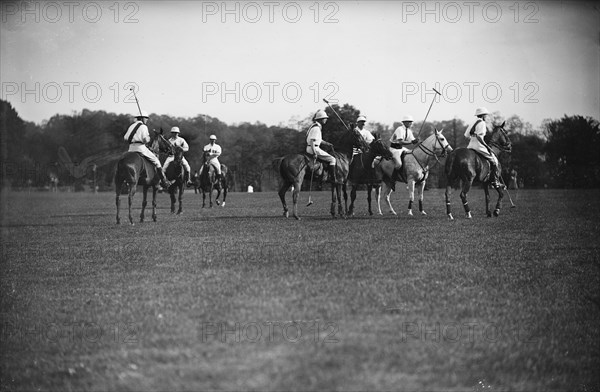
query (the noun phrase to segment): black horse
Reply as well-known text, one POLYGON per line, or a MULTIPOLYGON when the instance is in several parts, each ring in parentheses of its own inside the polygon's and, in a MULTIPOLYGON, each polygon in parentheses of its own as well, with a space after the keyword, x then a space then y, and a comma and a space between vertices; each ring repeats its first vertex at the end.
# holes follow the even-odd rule
MULTIPOLYGON (((350 165, 350 170, 346 186, 350 185, 351 191, 351 200, 348 212, 350 216, 354 216, 354 205, 358 185, 362 184, 367 186, 367 191, 368 209, 369 215, 373 215, 371 207, 371 190, 375 187, 377 199, 379 199, 379 193, 380 187, 383 177, 380 172, 373 167, 373 162, 378 155, 383 159, 392 159, 392 154, 388 148, 384 145, 378 135, 370 145, 369 151, 358 154, 354 156, 350 165)), ((346 187, 344 187, 344 198, 347 202, 347 196, 346 187)))
MULTIPOLYGON (((116 223, 120 225, 120 195, 123 191, 124 185, 127 185, 129 213, 128 217, 131 225, 133 225, 132 210, 131 211, 133 197, 136 191, 137 185, 143 185, 143 196, 142 207, 140 217, 140 222, 144 222, 144 214, 147 203, 147 193, 149 188, 152 187, 152 218, 155 223, 157 219, 156 212, 156 196, 160 179, 158 175, 157 168, 147 159, 137 152, 126 152, 118 162, 115 177, 116 204, 117 210, 116 219, 116 223)), ((171 153, 173 146, 163 137, 161 128, 161 132, 154 131, 150 133, 151 140, 148 147, 157 157, 159 152, 166 153, 171 153)))
MULTIPOLYGON (((458 148, 448 155, 445 166, 445 172, 447 179, 447 185, 445 195, 447 214, 450 220, 454 219, 452 215, 450 199, 453 186, 457 186, 459 182, 463 183, 460 195, 467 218, 472 218, 470 208, 468 204, 467 195, 474 181, 482 183, 485 194, 486 208, 486 215, 491 218, 492 214, 489 207, 490 201, 489 187, 490 185, 490 166, 488 161, 473 150, 468 148, 458 148)), ((486 135, 486 142, 496 156, 501 152, 510 152, 512 148, 511 142, 504 128, 505 122, 500 125, 495 125, 493 130, 489 136, 486 135)), ((498 217, 500 212, 501 202, 504 196, 503 189, 497 188, 498 198, 493 214, 494 216, 498 217)), ((501 170, 500 163, 499 170, 501 170)))
MULTIPOLYGON (((283 215, 287 218, 290 214, 285 199, 285 194, 290 187, 295 187, 292 193, 293 205, 293 216, 299 220, 297 208, 299 195, 302 183, 305 178, 309 180, 324 180, 319 175, 323 170, 322 164, 305 154, 289 154, 281 158, 278 158, 273 161, 273 165, 279 173, 281 180, 281 185, 278 193, 284 210, 283 215), (313 171, 318 174, 313 177, 311 171, 313 171)), ((369 147, 361 135, 357 130, 350 127, 349 130, 345 131, 338 142, 334 147, 335 151, 330 153, 336 160, 335 172, 336 176, 336 182, 332 184, 332 190, 331 215, 335 218, 335 206, 337 201, 339 215, 345 218, 347 210, 342 208, 341 201, 341 197, 342 189, 345 185, 348 176, 353 147, 359 148, 364 151, 368 151, 369 147)))
POLYGON ((184 183, 185 185, 184 176, 185 170, 182 163, 184 150, 178 146, 174 146, 174 159, 166 170, 165 175, 170 184, 168 190, 171 201, 171 213, 175 213, 176 196, 175 194, 178 190, 178 197, 177 199, 179 203, 177 214, 182 214, 182 202, 184 190, 184 183))

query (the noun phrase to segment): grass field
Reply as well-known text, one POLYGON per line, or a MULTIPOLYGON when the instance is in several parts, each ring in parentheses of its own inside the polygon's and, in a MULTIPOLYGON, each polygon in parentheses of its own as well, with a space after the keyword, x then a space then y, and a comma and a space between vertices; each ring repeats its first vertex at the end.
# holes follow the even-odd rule
MULTIPOLYGON (((346 220, 329 217, 329 192, 313 194, 314 205, 305 209, 307 193, 301 194, 300 221, 285 219, 276 193, 230 193, 226 208, 200 209, 201 196, 185 193, 183 216, 170 215, 167 195, 159 195, 158 222, 115 225, 114 194, 2 193, 1 330, 1 360, 0 386, 2 390, 454 390, 600 390, 600 338, 600 191, 524 190, 512 193, 517 209, 504 208, 499 218, 485 218, 482 191, 474 188, 470 196, 474 219, 464 219, 457 194, 453 196, 455 221, 446 220, 442 190, 425 192, 426 216, 406 216, 406 191, 401 187, 392 197, 398 216, 366 216, 366 194, 360 192, 356 217, 346 220)), ((139 215, 141 195, 135 195, 135 217, 139 215)))

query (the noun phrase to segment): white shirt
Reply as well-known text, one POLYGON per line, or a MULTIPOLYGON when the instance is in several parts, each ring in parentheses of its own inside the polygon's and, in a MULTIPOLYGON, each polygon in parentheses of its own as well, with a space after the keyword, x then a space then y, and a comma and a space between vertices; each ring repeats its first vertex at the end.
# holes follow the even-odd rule
POLYGON ((214 146, 213 144, 209 144, 205 146, 204 145, 203 151, 205 152, 209 152, 209 159, 217 158, 221 155, 222 151, 221 147, 217 144, 215 142, 214 146))
POLYGON ((182 148, 183 152, 187 152, 189 149, 189 147, 187 143, 183 138, 178 135, 175 136, 168 139, 170 143, 174 146, 178 146, 178 147, 182 148))
POLYGON ((369 131, 364 128, 362 130, 357 128, 360 133, 367 143, 370 144, 375 139, 371 132, 369 131))
POLYGON ((394 133, 390 139, 390 142, 395 143, 401 141, 407 142, 411 142, 416 139, 415 138, 413 134, 412 130, 408 129, 402 124, 396 129, 394 133))
POLYGON ((150 142, 150 138, 148 128, 142 121, 137 121, 130 125, 127 131, 124 136, 124 140, 128 141, 131 133, 135 129, 138 124, 141 124, 134 135, 131 143, 145 144, 150 142))
POLYGON ((311 125, 311 126, 307 132, 307 140, 306 138, 307 145, 312 147, 314 143, 314 145, 319 146, 322 142, 322 126, 320 123, 316 122, 311 125))

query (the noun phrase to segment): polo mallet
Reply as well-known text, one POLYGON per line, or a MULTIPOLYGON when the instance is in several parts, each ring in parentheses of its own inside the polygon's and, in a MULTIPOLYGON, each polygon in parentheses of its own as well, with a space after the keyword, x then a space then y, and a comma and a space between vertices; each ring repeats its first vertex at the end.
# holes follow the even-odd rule
POLYGON ((329 106, 329 107, 334 113, 342 123, 347 130, 350 131, 350 129, 346 124, 335 110, 329 103, 330 102, 325 99, 322 100, 329 106))
MULTIPOLYGON (((436 96, 435 94, 434 97, 431 103, 424 120, 423 119, 423 123, 421 125, 417 138, 418 139, 428 116, 428 114, 429 114, 433 104, 435 102, 436 96)), ((434 88, 433 87, 433 91, 439 95, 441 96, 441 93, 439 92, 434 88)))
POLYGON ((316 165, 317 157, 315 153, 315 158, 313 163, 313 167, 311 173, 311 178, 309 186, 309 191, 308 202, 306 206, 307 207, 313 204, 313 202, 311 198, 311 194, 312 186, 314 171, 314 166, 316 165))
POLYGON ((131 86, 130 91, 132 91, 138 108, 140 115, 141 117, 142 115, 141 109, 139 103, 139 102, 135 93, 135 91, 133 87, 132 88, 131 86))
POLYGON ((511 208, 516 208, 516 205, 514 204, 509 192, 508 191, 508 187, 503 179, 501 174, 500 173, 500 178, 502 182, 502 183, 505 187, 506 194, 508 195, 509 200, 511 204, 511 208))

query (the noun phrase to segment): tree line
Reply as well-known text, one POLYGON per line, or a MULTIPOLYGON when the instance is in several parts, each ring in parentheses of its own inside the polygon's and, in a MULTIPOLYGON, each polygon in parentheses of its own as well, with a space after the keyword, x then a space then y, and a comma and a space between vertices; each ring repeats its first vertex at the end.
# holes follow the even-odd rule
MULTIPOLYGON (((130 115, 86 110, 68 115, 56 115, 40 124, 23 121, 9 102, 0 100, 0 124, 1 186, 15 188, 48 186, 53 177, 61 184, 81 189, 92 184, 102 190, 112 189, 116 162, 128 147, 123 135, 133 119, 130 115)), ((516 170, 524 187, 587 188, 600 187, 600 128, 597 119, 577 115, 545 120, 537 129, 516 115, 506 118, 494 112, 494 122, 506 121, 506 128, 513 145, 513 152, 500 157, 506 179, 510 171, 516 170)), ((203 148, 209 141, 209 135, 215 134, 224 151, 220 161, 229 166, 233 191, 244 191, 249 184, 257 191, 275 190, 277 183, 277 173, 272 170, 272 160, 287 154, 304 152, 305 146, 305 132, 311 122, 310 114, 299 120, 295 118, 295 126, 268 126, 259 122, 229 125, 212 116, 176 117, 151 113, 149 128, 163 131, 168 135, 172 126, 178 126, 190 147, 186 157, 194 171, 200 168, 203 148)), ((463 136, 467 123, 457 118, 448 120, 426 123, 418 137, 422 140, 432 133, 434 128, 441 129, 453 148, 465 147, 469 141, 463 136)), ((323 130, 323 139, 335 143, 345 131, 345 126, 328 106, 325 110, 330 118, 323 130)), ((387 142, 400 122, 388 125, 370 121, 366 127, 387 142)), ((361 111, 349 104, 332 106, 346 124, 353 124, 361 111)), ((444 187, 443 162, 431 169, 429 187, 444 187)), ((418 122, 412 127, 416 137, 422 125, 418 122)))

